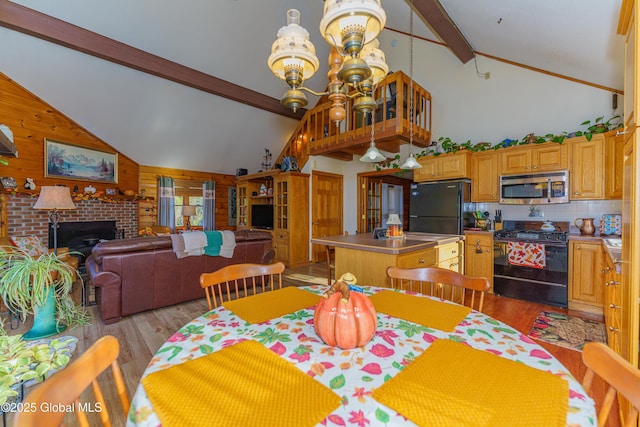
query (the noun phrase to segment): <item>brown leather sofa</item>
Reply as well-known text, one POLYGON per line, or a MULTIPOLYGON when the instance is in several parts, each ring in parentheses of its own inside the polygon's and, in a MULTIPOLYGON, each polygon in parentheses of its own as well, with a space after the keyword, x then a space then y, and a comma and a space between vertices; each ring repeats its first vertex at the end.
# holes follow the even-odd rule
POLYGON ((204 298, 204 292, 199 283, 199 278, 202 273, 215 271, 220 268, 231 264, 246 263, 269 263, 273 261, 272 237, 269 232, 254 230, 235 231, 236 246, 232 258, 204 255, 179 258, 173 253, 171 236, 143 237, 108 241, 97 244, 86 261, 87 272, 91 282, 96 288, 96 299, 104 324, 116 323, 123 316, 168 306, 199 298, 204 298))

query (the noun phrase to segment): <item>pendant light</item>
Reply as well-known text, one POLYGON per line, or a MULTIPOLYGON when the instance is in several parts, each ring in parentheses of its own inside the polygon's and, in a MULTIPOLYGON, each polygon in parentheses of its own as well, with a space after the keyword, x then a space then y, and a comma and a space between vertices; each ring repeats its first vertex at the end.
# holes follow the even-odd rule
POLYGON ((373 112, 372 110, 370 114, 371 118, 371 137, 370 146, 366 153, 359 160, 363 162, 374 163, 381 162, 386 159, 379 151, 375 146, 374 135, 374 128, 375 126, 373 112))
POLYGON ((409 156, 403 164, 402 163, 401 169, 415 169, 422 168, 422 166, 414 156, 413 149, 413 128, 414 124, 413 85, 413 0, 412 0, 410 6, 410 84, 409 88, 410 96, 410 106, 409 111, 410 119, 409 121, 410 125, 409 152, 409 156))

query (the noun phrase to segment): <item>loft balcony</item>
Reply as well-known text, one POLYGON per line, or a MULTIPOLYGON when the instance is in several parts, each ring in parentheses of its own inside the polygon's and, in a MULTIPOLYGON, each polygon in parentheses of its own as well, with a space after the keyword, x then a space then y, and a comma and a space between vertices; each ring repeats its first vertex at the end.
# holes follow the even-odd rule
MULTIPOLYGON (((378 105, 374 115, 374 137, 376 145, 380 150, 392 153, 399 152, 400 145, 409 143, 410 135, 410 119, 412 112, 416 112, 413 126, 413 144, 418 147, 427 147, 431 142, 431 94, 414 82, 413 87, 413 108, 409 108, 410 99, 409 92, 411 86, 409 77, 400 70, 389 75, 379 84, 374 96, 378 105)), ((346 107, 347 117, 338 126, 329 119, 330 102, 322 102, 305 114, 281 156, 288 155, 295 155, 301 168, 310 156, 324 156, 351 161, 354 155, 362 156, 369 146, 371 139, 371 115, 364 115, 353 110, 353 99, 348 99, 346 107)))

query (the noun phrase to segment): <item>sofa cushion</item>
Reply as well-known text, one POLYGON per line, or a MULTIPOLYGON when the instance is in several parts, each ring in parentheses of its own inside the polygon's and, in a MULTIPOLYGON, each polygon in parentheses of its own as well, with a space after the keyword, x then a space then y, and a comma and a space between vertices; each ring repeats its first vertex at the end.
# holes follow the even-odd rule
POLYGON ((48 253, 48 249, 42 242, 39 237, 35 236, 20 236, 22 237, 11 236, 10 239, 11 243, 15 246, 27 253, 28 255, 37 257, 48 253))
POLYGON ((102 264, 102 258, 106 255, 151 250, 172 248, 172 242, 170 236, 152 236, 148 237, 141 237, 126 239, 118 239, 102 242, 94 246, 92 250, 92 255, 98 264, 102 264))

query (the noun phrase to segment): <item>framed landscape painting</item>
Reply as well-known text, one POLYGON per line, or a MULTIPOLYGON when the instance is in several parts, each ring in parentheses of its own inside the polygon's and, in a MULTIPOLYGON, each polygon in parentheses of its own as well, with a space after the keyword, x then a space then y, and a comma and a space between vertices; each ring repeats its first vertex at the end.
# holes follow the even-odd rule
POLYGON ((117 183, 117 153, 111 153, 93 149, 78 146, 62 142, 45 139, 45 177, 54 177, 70 179, 83 180, 111 183, 117 183))

